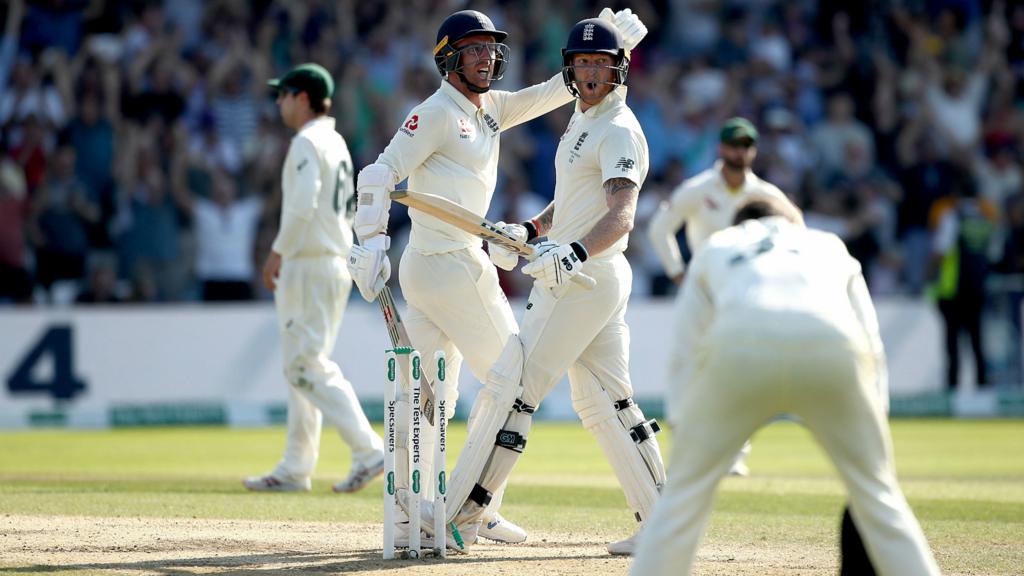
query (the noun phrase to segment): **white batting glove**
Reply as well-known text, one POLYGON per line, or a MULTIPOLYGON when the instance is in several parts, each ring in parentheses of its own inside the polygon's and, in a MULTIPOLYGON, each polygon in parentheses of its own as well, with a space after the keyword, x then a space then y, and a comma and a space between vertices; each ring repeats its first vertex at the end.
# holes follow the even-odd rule
POLYGON ((616 26, 621 34, 626 50, 630 51, 634 49, 648 33, 648 29, 636 14, 629 8, 613 13, 611 9, 606 7, 599 13, 599 18, 607 21, 616 26))
POLYGON ((532 262, 523 267, 523 273, 532 276, 539 286, 555 291, 567 286, 574 276, 580 273, 586 258, 586 250, 577 242, 566 244, 559 244, 552 242, 544 242, 538 245, 538 250, 532 262), (577 245, 584 255, 581 260, 573 246, 577 245))
POLYGON ((347 263, 348 270, 362 297, 368 302, 373 302, 384 287, 391 274, 391 265, 387 253, 390 243, 390 238, 385 235, 378 235, 366 241, 361 245, 352 246, 347 263))
MULTIPOLYGON (((498 267, 504 270, 509 271, 513 270, 518 263, 519 257, 519 253, 504 247, 497 243, 488 242, 488 251, 491 261, 498 267)), ((528 234, 526 228, 519 224, 508 224, 500 221, 495 224, 502 228, 508 233, 514 236, 521 241, 526 241, 528 234)))

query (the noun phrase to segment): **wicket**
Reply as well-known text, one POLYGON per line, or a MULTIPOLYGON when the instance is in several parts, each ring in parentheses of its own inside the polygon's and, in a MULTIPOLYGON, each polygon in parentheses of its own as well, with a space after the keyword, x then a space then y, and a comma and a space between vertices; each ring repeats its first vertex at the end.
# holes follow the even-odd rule
MULTIPOLYGON (((383 559, 396 558, 395 529, 395 510, 398 488, 396 471, 397 416, 396 412, 397 400, 403 392, 402 382, 408 382, 409 406, 408 431, 408 465, 409 477, 402 479, 408 493, 407 506, 408 519, 408 550, 403 557, 419 558, 421 550, 421 499, 420 439, 422 435, 420 406, 421 384, 421 358, 419 352, 412 348, 397 347, 386 352, 385 414, 386 444, 385 457, 383 559), (404 378, 399 375, 398 355, 408 355, 409 373, 404 378)), ((433 505, 434 535, 433 555, 442 558, 446 557, 446 443, 447 421, 445 392, 445 356, 442 350, 435 353, 437 372, 434 388, 437 393, 433 404, 435 428, 437 433, 434 456, 436 487, 433 505)))

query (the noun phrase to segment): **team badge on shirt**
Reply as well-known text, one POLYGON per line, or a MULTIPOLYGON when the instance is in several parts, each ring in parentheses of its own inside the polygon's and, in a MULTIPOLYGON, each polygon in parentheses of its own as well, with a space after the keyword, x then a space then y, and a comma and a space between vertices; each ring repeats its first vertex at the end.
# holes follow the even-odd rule
POLYGON ((414 114, 406 121, 400 129, 400 131, 411 137, 414 136, 414 131, 418 128, 419 116, 414 114))
POLYGON ((471 123, 465 118, 459 118, 457 122, 459 130, 459 135, 461 139, 472 139, 475 135, 475 129, 471 123))
POLYGON ((499 132, 500 128, 496 120, 488 113, 483 113, 483 119, 486 124, 495 134, 499 132))

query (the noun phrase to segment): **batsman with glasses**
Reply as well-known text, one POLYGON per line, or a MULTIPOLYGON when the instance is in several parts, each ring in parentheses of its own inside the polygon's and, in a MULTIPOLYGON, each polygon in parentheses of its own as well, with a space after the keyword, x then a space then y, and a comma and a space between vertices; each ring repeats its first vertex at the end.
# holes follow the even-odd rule
MULTIPOLYGON (((502 78, 510 58, 506 32, 496 29, 489 17, 475 10, 462 10, 447 17, 438 29, 433 55, 441 83, 436 92, 411 110, 377 161, 358 172, 358 203, 354 226, 362 245, 354 247, 348 262, 354 281, 367 302, 375 299, 390 276, 388 221, 391 191, 407 177, 409 189, 444 197, 482 216, 487 212, 496 185, 501 133, 570 102, 559 74, 545 82, 513 92, 491 89, 492 83, 502 78)), ((499 282, 497 274, 479 238, 417 210, 410 209, 411 233, 401 260, 400 285, 408 307, 402 314, 411 342, 424 357, 432 358, 436 351, 444 351, 448 359, 447 390, 435 389, 435 396, 447 399, 448 414, 454 414, 461 363, 464 359, 475 377, 482 381, 509 338, 519 329, 499 282)), ((487 511, 479 535, 500 542, 523 542, 527 533, 499 515, 500 489, 487 511)), ((427 425, 420 439, 422 477, 432 477, 432 432, 427 425)), ((396 436, 397 478, 407 478, 405 448, 409 431, 400 424, 396 436)), ((397 423, 407 422, 408 402, 397 402, 397 423)), ((408 524, 400 518, 396 538, 401 547, 408 524)), ((397 494, 400 504, 408 488, 399 484, 397 494)), ((432 366, 425 372, 429 381, 436 382, 432 366)), ((423 493, 426 498, 433 498, 430 482, 423 493)))

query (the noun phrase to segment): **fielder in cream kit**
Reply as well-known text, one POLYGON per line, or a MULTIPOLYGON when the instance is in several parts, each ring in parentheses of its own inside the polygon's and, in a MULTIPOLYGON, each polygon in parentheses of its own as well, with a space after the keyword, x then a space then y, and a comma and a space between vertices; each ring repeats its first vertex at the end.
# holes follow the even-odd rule
MULTIPOLYGON (((682 282, 685 269, 676 235, 685 224, 686 239, 691 253, 695 253, 713 233, 731 225, 736 206, 753 195, 771 196, 788 201, 784 193, 774 185, 756 176, 751 169, 757 154, 758 130, 745 118, 735 117, 726 121, 720 131, 719 158, 712 167, 683 182, 672 193, 669 199, 662 203, 649 224, 648 236, 667 276, 677 284, 682 282)), ((744 444, 731 470, 730 474, 745 476, 750 472, 744 461, 750 450, 749 442, 744 444)), ((673 315, 673 329, 676 334, 689 320, 680 310, 677 299, 673 315)), ((671 354, 668 362, 670 374, 678 374, 680 357, 671 354)), ((670 410, 674 404, 668 396, 665 406, 670 410)), ((669 421, 674 423, 673 415, 669 412, 669 421)))
POLYGON ((796 414, 830 457, 850 495, 851 511, 873 565, 879 574, 927 576, 940 574, 924 535, 897 483, 885 398, 879 393, 888 377, 877 317, 858 262, 850 256, 841 239, 830 233, 806 229, 788 201, 769 197, 749 199, 737 212, 738 225, 714 234, 694 257, 680 297, 689 321, 673 343, 673 353, 685 359, 669 385, 678 415, 669 479, 638 550, 630 573, 639 576, 684 576, 692 573, 699 541, 710 516, 715 490, 731 464, 735 452, 752 433, 782 414, 796 414))
MULTIPOLYGON (((523 225, 506 225, 510 233, 522 229, 530 239, 546 235, 549 240, 538 245, 538 255, 522 271, 536 278, 519 337, 510 340, 489 375, 473 409, 474 425, 452 476, 449 515, 460 529, 474 525, 495 491, 505 482, 527 441, 534 411, 564 374, 568 373, 574 410, 600 444, 625 493, 627 504, 641 522, 649 516, 666 475, 655 436, 657 423, 646 419, 633 400, 628 368, 629 331, 624 319, 633 276, 624 254, 633 220, 637 196, 648 172, 648 147, 639 123, 625 103, 628 52, 644 35, 633 30, 626 42, 615 17, 608 11, 600 18, 583 20, 572 28, 563 55, 563 83, 577 99, 577 108, 557 149, 555 200, 539 215, 523 225), (570 281, 581 270, 593 277, 597 284, 589 290, 570 281)), ((629 539, 608 546, 611 553, 631 554, 633 541, 629 539)), ((499 264, 504 249, 491 244, 492 257, 499 264)))
MULTIPOLYGON (((449 15, 438 30, 434 58, 442 78, 438 91, 412 110, 378 160, 359 172, 355 229, 363 244, 354 249, 348 264, 363 297, 372 301, 391 274, 386 252, 391 240, 386 234, 391 192, 397 183, 407 178, 410 190, 443 196, 483 217, 488 209, 496 182, 501 132, 542 115, 571 101, 559 77, 515 92, 490 90, 491 81, 501 79, 509 54, 505 32, 497 30, 487 16, 471 9, 449 15)), ((448 359, 447 390, 435 390, 435 395, 447 398, 449 414, 454 414, 460 366, 465 359, 475 377, 482 381, 518 327, 480 239, 415 209, 409 211, 412 225, 408 246, 402 256, 399 281, 408 306, 403 318, 414 346, 426 358, 443 349, 448 359)), ((498 515, 501 490, 497 489, 478 535, 505 542, 525 541, 525 531, 498 515)), ((425 426, 420 445, 422 477, 431 477, 432 433, 425 426)), ((399 402, 398 424, 406 421, 407 402, 399 402)), ((400 426, 397 434, 400 447, 409 432, 400 426)), ((429 381, 435 381, 432 365, 426 370, 429 381)), ((426 485, 423 494, 431 498, 432 485, 426 485)), ((399 466, 407 460, 398 454, 399 466)))
POLYGON ((268 84, 278 91, 277 102, 285 125, 297 131, 290 144, 282 171, 282 212, 279 230, 263 269, 264 285, 274 293, 283 350, 284 373, 289 385, 287 444, 283 458, 270 474, 244 479, 244 486, 253 491, 309 491, 310 478, 318 458, 322 419, 333 425, 352 450, 352 468, 348 478, 333 486, 338 493, 359 490, 383 471, 383 442, 370 426, 351 385, 330 357, 351 288, 351 279, 345 261, 352 244, 351 220, 354 204, 351 157, 342 136, 335 130, 335 119, 327 116, 334 85, 330 74, 318 64, 304 64, 268 84))

